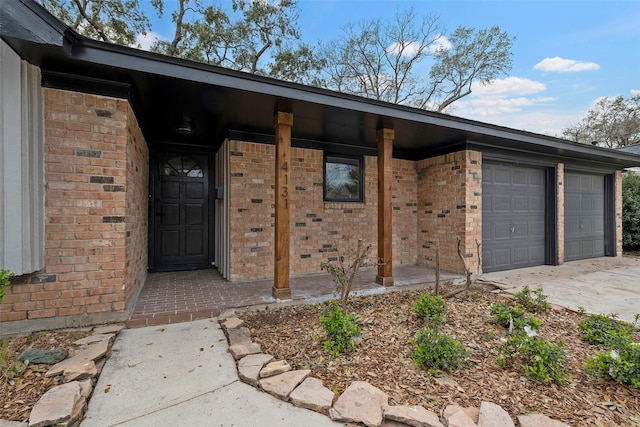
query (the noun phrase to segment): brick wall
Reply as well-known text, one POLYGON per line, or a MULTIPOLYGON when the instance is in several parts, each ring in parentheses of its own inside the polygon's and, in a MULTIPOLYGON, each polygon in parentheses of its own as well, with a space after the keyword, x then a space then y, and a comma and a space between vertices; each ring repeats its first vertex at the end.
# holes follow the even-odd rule
MULTIPOLYGON (((336 256, 335 247, 354 247, 359 237, 372 244, 373 260, 377 253, 377 157, 364 157, 364 203, 324 203, 323 198, 323 151, 292 147, 290 196, 291 210, 291 275, 299 275, 320 272, 320 263, 336 256)), ((268 145, 231 141, 230 168, 230 280, 262 278, 273 278, 274 200, 274 188, 275 182, 274 165, 275 147, 268 145)), ((394 159, 393 207, 394 229, 394 264, 416 264, 417 187, 415 162, 394 159)))
POLYGON ((558 263, 559 265, 564 263, 564 252, 565 248, 564 235, 564 227, 565 223, 564 212, 564 164, 560 162, 557 166, 557 217, 557 241, 558 263))
MULTIPOLYGON (((40 272, 18 278, 8 290, 0 314, 1 322, 26 321, 36 326, 40 320, 46 321, 46 329, 58 327, 126 319, 127 304, 143 282, 146 272, 146 237, 148 154, 142 135, 127 101, 112 98, 45 88, 45 268, 40 272)), ((11 326, 5 323, 3 329, 11 326)), ((22 325, 23 330, 30 327, 22 325)))
POLYGON ((435 266, 436 251, 434 242, 440 242, 440 266, 442 270, 464 271, 463 264, 457 254, 457 237, 462 240, 463 252, 467 258, 469 267, 475 271, 478 265, 476 240, 481 242, 482 230, 482 153, 468 150, 435 157, 419 161, 417 166, 418 176, 418 243, 418 263, 435 266))

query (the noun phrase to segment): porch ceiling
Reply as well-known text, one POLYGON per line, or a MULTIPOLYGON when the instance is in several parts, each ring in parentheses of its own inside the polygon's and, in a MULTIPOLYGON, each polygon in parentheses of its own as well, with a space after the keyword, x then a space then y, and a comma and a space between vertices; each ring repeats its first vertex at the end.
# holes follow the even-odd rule
POLYGON ((292 131, 293 144, 322 147, 328 144, 375 152, 377 129, 383 127, 395 129, 393 157, 419 159, 466 147, 489 147, 577 159, 617 168, 640 165, 640 157, 634 154, 573 143, 568 141, 408 107, 400 106, 312 87, 290 83, 92 40, 80 36, 59 22, 41 6, 30 0, 21 0, 14 2, 2 2, 2 21, 0 27, 2 38, 23 57, 43 70, 43 84, 116 96, 127 96, 131 101, 148 143, 175 143, 217 147, 230 130, 273 136, 273 119, 275 111, 292 112, 295 120, 292 131), (175 130, 184 115, 189 115, 193 124, 193 134, 181 135, 175 130))

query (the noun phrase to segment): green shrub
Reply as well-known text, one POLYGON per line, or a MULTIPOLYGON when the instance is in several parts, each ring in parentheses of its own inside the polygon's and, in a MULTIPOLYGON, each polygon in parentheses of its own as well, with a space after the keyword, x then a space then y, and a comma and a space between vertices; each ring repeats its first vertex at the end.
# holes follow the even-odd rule
POLYGON ((532 329, 540 329, 541 321, 535 317, 527 313, 523 307, 519 305, 512 307, 505 303, 499 303, 497 304, 491 304, 490 311, 494 318, 494 322, 506 328, 510 328, 512 324, 514 329, 519 330, 523 330, 527 325, 532 329))
POLYGON ((623 199, 622 216, 623 242, 624 249, 636 250, 640 249, 640 176, 632 172, 624 173, 622 181, 622 195, 623 199))
POLYGON ((446 317, 446 307, 441 296, 433 296, 427 293, 419 295, 421 296, 414 302, 413 311, 424 319, 432 328, 437 329, 445 323, 446 317))
POLYGON ((604 345, 608 347, 620 341, 628 339, 633 331, 633 326, 617 320, 613 316, 609 316, 600 314, 592 314, 577 324, 582 332, 584 340, 591 344, 604 345))
POLYGON ((530 336, 523 333, 519 333, 507 339, 498 349, 501 354, 497 361, 499 365, 504 367, 519 364, 524 374, 527 378, 541 382, 553 381, 554 383, 561 384, 571 379, 570 375, 565 372, 565 355, 562 341, 557 344, 548 342, 536 336, 530 336))
POLYGON ((0 270, 0 302, 1 304, 5 295, 4 287, 9 286, 10 284, 10 278, 14 276, 14 275, 15 274, 8 270, 0 270))
POLYGON ((411 341, 416 349, 409 355, 417 365, 427 368, 429 373, 434 375, 442 371, 449 372, 460 367, 466 360, 467 352, 463 345, 457 339, 430 329, 424 328, 419 330, 411 341))
POLYGON ((592 375, 611 378, 619 383, 629 385, 635 388, 640 388, 640 343, 634 343, 629 339, 618 341, 615 349, 599 353, 595 357, 586 359, 585 368, 587 372, 592 375))
POLYGON ((348 315, 343 313, 342 309, 336 301, 331 301, 328 315, 320 317, 320 322, 326 333, 326 339, 324 343, 324 349, 335 357, 340 353, 354 351, 356 347, 356 338, 361 335, 361 330, 354 315, 348 315))
POLYGON ((533 291, 526 285, 523 289, 514 294, 517 302, 526 310, 532 313, 541 313, 545 312, 551 308, 551 306, 547 301, 547 295, 544 294, 542 288, 539 288, 533 291))

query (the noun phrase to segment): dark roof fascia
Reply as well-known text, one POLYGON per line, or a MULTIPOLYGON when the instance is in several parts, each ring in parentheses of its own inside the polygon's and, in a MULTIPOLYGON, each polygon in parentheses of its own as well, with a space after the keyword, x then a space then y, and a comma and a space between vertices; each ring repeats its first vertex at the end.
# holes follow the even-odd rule
POLYGON ((77 34, 45 9, 44 7, 32 0, 8 0, 0 2, 0 34, 5 41, 13 47, 26 43, 31 43, 56 46, 68 48, 77 38, 77 34))
POLYGON ((619 151, 636 154, 640 155, 640 143, 632 145, 623 147, 616 148, 619 150, 619 151))

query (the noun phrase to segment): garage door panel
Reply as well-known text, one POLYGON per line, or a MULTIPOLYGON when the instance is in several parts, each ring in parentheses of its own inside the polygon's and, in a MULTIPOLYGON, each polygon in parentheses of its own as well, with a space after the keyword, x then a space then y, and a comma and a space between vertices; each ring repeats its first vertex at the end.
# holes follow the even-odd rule
POLYGON ((573 172, 566 172, 565 180, 565 261, 604 256, 604 176, 573 172))
POLYGON ((485 163, 483 167, 483 270, 487 272, 544 264, 545 259, 545 174, 543 169, 512 165, 485 163))

